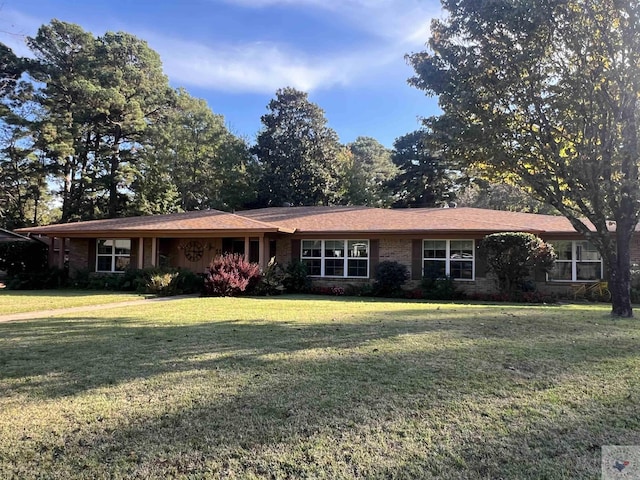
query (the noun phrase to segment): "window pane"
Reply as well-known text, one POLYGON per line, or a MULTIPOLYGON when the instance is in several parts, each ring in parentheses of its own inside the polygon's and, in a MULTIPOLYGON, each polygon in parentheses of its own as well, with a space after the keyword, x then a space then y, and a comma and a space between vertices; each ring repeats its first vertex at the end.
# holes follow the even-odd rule
POLYGON ((321 260, 302 260, 302 261, 306 266, 308 275, 315 276, 320 276, 321 274, 321 260))
POLYGON ((576 244, 576 255, 578 261, 600 261, 601 257, 599 253, 596 249, 590 242, 586 241, 577 241, 576 244))
POLYGON ((116 256, 115 259, 115 271, 122 271, 126 270, 129 266, 130 262, 130 257, 126 256, 127 257, 116 256))
POLYGON ((368 261, 359 259, 357 260, 350 259, 348 262, 348 277, 367 277, 367 271, 368 261))
POLYGON ((549 274, 549 279, 554 280, 572 280, 572 262, 565 262, 557 261, 554 266, 553 270, 549 274))
POLYGON ((596 262, 582 263, 578 262, 576 265, 577 275, 577 280, 598 280, 602 278, 601 271, 601 264, 596 262))
POLYGON ((322 248, 320 240, 302 240, 302 257, 314 257, 318 258, 321 257, 321 250, 322 248))
POLYGON ((110 256, 98 256, 97 259, 97 271, 104 272, 108 272, 112 271, 112 257, 110 256))
POLYGON ((130 254, 131 250, 131 240, 129 239, 118 239, 114 241, 115 243, 115 253, 118 254, 130 254))
POLYGON ((456 279, 473 279, 473 261, 452 261, 450 267, 450 274, 451 278, 456 279))
POLYGON ((326 259, 325 262, 325 276, 344 276, 344 260, 340 259, 326 259))
POLYGON ((552 244, 556 254, 558 260, 572 260, 572 241, 553 241, 552 244))
POLYGON ((446 240, 424 240, 424 258, 428 259, 433 258, 446 258, 446 240))
POLYGON ((424 277, 433 279, 446 277, 446 262, 437 260, 424 260, 424 277))
POLYGON ((112 254, 113 250, 113 240, 100 239, 98 240, 97 249, 97 253, 100 254, 112 254))
POLYGON ((344 241, 335 241, 325 241, 325 257, 344 257, 344 241))
POLYGON ((450 241, 450 258, 454 259, 465 258, 473 258, 473 240, 462 240, 460 241, 450 241))
POLYGON ((368 241, 348 241, 348 254, 350 258, 357 257, 364 258, 368 257, 368 241))

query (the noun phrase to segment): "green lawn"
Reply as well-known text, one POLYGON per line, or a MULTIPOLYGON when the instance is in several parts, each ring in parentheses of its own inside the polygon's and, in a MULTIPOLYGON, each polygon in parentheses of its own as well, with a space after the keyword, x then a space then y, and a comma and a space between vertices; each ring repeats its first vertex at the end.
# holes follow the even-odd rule
POLYGON ((5 315, 44 310, 94 305, 128 301, 132 300, 143 299, 144 297, 138 294, 130 293, 123 293, 67 290, 18 291, 2 289, 0 292, 0 316, 5 315))
POLYGON ((609 319, 609 306, 548 306, 470 305, 312 297, 284 297, 273 299, 194 298, 45 319, 0 324, 0 479, 222 478, 285 478, 600 479, 600 445, 640 445, 640 321, 609 319))

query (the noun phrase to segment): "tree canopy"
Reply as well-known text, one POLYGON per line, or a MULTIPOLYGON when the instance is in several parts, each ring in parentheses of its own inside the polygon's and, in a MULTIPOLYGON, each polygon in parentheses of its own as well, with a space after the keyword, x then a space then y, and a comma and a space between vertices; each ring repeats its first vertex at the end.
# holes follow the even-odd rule
POLYGON ((262 204, 280 206, 284 204, 299 205, 327 205, 332 203, 337 184, 335 159, 340 149, 337 133, 328 126, 323 110, 317 105, 309 101, 307 93, 288 87, 277 90, 275 98, 270 101, 267 107, 268 113, 261 117, 263 127, 257 137, 256 144, 252 149, 262 167, 262 176, 260 182, 259 192, 262 204))
POLYGON ((394 195, 394 207, 434 207, 442 204, 446 204, 455 199, 454 186, 454 176, 443 157, 434 153, 429 143, 429 136, 425 130, 418 130, 395 139, 392 160, 399 170, 397 175, 389 180, 389 185, 394 195))
POLYGON ((630 289, 630 239, 638 220, 640 185, 638 173, 638 100, 640 93, 640 7, 638 1, 592 0, 442 0, 447 17, 433 22, 428 51, 413 54, 408 57, 416 73, 409 83, 438 97, 443 115, 426 119, 426 127, 442 146, 444 155, 459 158, 486 176, 522 184, 569 219, 575 228, 598 246, 608 271, 614 315, 631 316, 630 289))

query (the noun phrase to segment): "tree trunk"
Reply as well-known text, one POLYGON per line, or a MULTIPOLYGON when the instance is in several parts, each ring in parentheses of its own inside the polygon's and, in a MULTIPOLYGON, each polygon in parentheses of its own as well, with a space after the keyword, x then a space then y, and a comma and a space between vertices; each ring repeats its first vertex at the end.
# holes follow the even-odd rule
POLYGON ((630 236, 627 229, 622 225, 618 225, 618 229, 616 232, 616 253, 609 265, 609 289, 611 293, 612 307, 611 315, 618 317, 633 317, 633 312, 631 302, 631 277, 630 270, 631 266, 630 251, 630 236))

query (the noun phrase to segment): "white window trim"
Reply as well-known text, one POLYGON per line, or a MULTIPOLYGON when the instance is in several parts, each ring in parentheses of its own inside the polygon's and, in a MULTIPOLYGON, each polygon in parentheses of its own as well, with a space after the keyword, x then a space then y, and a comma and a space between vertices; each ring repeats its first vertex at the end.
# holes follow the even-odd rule
MULTIPOLYGON (((556 279, 550 278, 550 274, 547 272, 547 281, 553 283, 592 283, 603 279, 602 278, 604 273, 603 261, 601 257, 600 260, 578 260, 577 247, 578 242, 581 242, 585 240, 562 240, 556 239, 555 242, 571 242, 572 247, 571 260, 556 260, 556 263, 571 263, 571 279, 556 279), (600 264, 600 279, 582 280, 577 279, 577 267, 578 263, 589 263, 600 264)), ((549 240, 548 243, 553 244, 554 240, 549 240)))
POLYGON ((370 272, 371 242, 367 239, 302 239, 300 243, 300 257, 301 261, 308 260, 320 260, 321 270, 321 275, 309 275, 310 277, 319 278, 343 278, 364 279, 370 277, 370 272), (325 260, 336 260, 341 257, 329 257, 325 256, 325 242, 329 241, 338 242, 342 241, 343 243, 345 255, 342 257, 344 262, 343 268, 344 274, 343 276, 329 275, 325 275, 325 260), (367 271, 365 276, 348 276, 348 260, 366 260, 367 264, 367 271), (321 241, 321 257, 303 257, 303 246, 305 241, 321 241), (348 242, 359 242, 367 244, 367 257, 350 257, 348 253, 348 242))
POLYGON ((424 279, 424 267, 425 261, 440 261, 445 262, 445 275, 450 278, 451 274, 451 262, 471 261, 472 265, 472 278, 455 278, 454 281, 467 282, 475 281, 476 261, 476 248, 475 239, 449 239, 425 238, 422 242, 422 276, 424 279), (468 241, 472 242, 472 257, 469 259, 451 259, 451 243, 456 241, 468 241), (446 254, 445 258, 430 258, 424 256, 425 246, 426 241, 446 241, 446 254))
POLYGON ((122 274, 125 272, 120 270, 115 270, 115 261, 117 257, 126 257, 131 258, 131 253, 127 254, 116 254, 115 243, 116 240, 130 240, 130 253, 133 245, 131 239, 124 238, 97 238, 96 241, 96 250, 95 269, 96 273, 107 273, 122 274), (114 242, 113 250, 111 254, 100 254, 99 252, 98 245, 101 240, 106 241, 113 240, 114 242), (100 257, 111 257, 111 270, 99 270, 98 266, 100 257))

